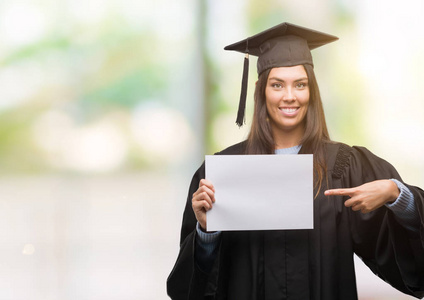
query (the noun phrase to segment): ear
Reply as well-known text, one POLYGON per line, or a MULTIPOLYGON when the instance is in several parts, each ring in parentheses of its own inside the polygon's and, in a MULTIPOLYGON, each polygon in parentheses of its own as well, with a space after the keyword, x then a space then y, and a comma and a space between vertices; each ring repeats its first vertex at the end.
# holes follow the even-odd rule
POLYGON ((257 85, 258 81, 258 79, 255 83, 255 87, 257 85))

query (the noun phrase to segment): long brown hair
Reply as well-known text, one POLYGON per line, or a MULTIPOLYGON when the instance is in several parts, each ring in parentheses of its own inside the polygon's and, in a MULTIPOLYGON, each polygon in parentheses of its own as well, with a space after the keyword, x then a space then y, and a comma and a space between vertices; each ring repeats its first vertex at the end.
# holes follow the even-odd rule
MULTIPOLYGON (((330 140, 326 124, 324 112, 318 85, 312 66, 305 64, 304 67, 308 77, 308 82, 310 94, 308 109, 304 121, 305 129, 304 134, 300 142, 302 146, 300 153, 307 154, 313 154, 314 176, 315 188, 317 188, 316 197, 321 188, 324 177, 327 171, 327 167, 325 159, 326 155, 326 149, 325 144, 329 142, 330 140)), ((251 128, 247 140, 246 154, 274 154, 275 150, 275 144, 270 123, 267 121, 268 115, 266 105, 265 89, 270 71, 270 69, 260 73, 256 86, 254 97, 254 113, 251 128)))

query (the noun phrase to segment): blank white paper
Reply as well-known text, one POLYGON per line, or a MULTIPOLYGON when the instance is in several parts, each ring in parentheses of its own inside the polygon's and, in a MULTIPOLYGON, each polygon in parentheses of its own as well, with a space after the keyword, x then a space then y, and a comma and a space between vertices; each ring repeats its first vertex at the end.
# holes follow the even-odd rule
POLYGON ((215 202, 212 209, 207 212, 207 231, 272 230, 299 229, 313 229, 313 156, 309 154, 300 154, 298 155, 220 155, 206 156, 205 160, 206 172, 206 177, 215 187, 215 202))

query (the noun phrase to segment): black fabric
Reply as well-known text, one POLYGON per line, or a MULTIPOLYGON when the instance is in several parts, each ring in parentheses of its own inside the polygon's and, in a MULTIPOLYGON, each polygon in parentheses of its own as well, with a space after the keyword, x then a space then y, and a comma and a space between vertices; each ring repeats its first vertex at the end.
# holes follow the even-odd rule
POLYGON ((285 67, 306 64, 313 65, 312 57, 310 51, 316 48, 338 40, 338 38, 334 36, 308 28, 285 22, 265 30, 257 34, 225 47, 224 50, 228 50, 237 51, 243 53, 248 53, 251 55, 258 56, 257 69, 258 75, 267 69, 275 67, 285 67))
MULTIPOLYGON (((357 254, 374 273, 400 291, 416 297, 424 297, 424 191, 416 187, 407 185, 413 194, 420 217, 420 234, 410 232, 397 223, 391 211, 384 206, 368 214, 357 213, 344 206, 345 197, 325 197, 323 191, 329 188, 354 187, 373 180, 394 178, 401 180, 400 176, 390 164, 374 155, 363 147, 349 147, 343 144, 331 143, 327 146, 328 183, 321 190, 314 202, 314 230, 222 232, 218 254, 211 273, 203 273, 194 262, 196 220, 191 207, 191 196, 198 186, 199 180, 204 177, 204 164, 199 168, 192 180, 183 219, 180 254, 167 282, 168 294, 173 299, 260 299, 268 300, 285 299, 357 299, 353 254, 357 254)), ((239 143, 218 154, 244 154, 245 143, 239 143)))

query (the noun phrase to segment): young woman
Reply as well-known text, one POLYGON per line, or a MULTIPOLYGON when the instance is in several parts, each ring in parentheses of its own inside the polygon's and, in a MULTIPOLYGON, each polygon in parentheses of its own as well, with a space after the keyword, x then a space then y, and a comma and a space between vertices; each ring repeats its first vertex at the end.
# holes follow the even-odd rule
MULTIPOLYGON (((235 232, 206 232, 206 212, 214 207, 215 200, 213 183, 205 179, 205 169, 203 164, 196 172, 191 183, 182 225, 180 251, 176 264, 168 279, 168 293, 172 299, 357 299, 353 254, 357 254, 374 273, 402 292, 418 297, 424 297, 424 191, 404 183, 391 165, 362 147, 352 147, 331 141, 326 126, 320 94, 313 70, 313 64, 310 49, 338 39, 329 35, 288 23, 284 23, 230 46, 225 49, 249 53, 258 56, 258 81, 256 85, 254 115, 248 140, 232 146, 217 154, 286 154, 309 153, 314 155, 314 230, 243 231, 235 232)), ((238 124, 243 123, 243 95, 238 118, 238 124)))

